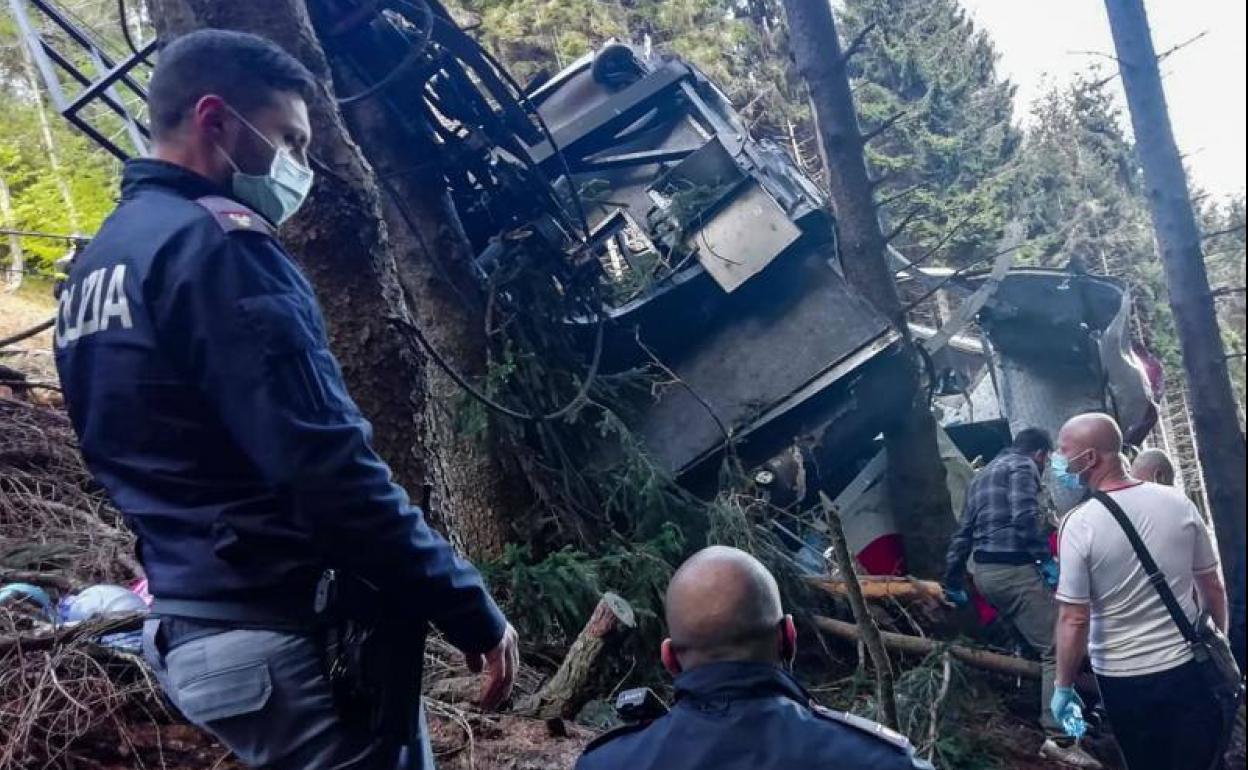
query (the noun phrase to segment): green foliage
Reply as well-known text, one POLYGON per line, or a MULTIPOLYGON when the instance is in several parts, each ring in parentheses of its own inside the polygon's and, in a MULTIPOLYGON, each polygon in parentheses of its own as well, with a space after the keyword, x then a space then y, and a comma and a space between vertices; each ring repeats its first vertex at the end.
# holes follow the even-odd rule
POLYGON ((1014 87, 996 72, 997 54, 985 31, 976 29, 956 0, 846 0, 840 17, 842 39, 851 40, 871 24, 876 25, 850 63, 856 105, 864 131, 897 120, 865 147, 871 175, 887 180, 877 189, 877 199, 883 201, 882 222, 886 232, 908 218, 910 222, 893 244, 912 259, 920 259, 938 249, 932 261, 960 265, 991 250, 1008 216, 1007 198, 1020 136, 1012 124, 1014 87))
POLYGON ((557 646, 574 638, 588 618, 603 592, 613 591, 629 601, 638 616, 640 637, 652 641, 659 636, 662 597, 673 570, 684 552, 684 540, 678 528, 668 522, 651 540, 630 543, 615 542, 593 556, 567 545, 536 560, 530 546, 509 544, 501 560, 484 566, 487 579, 507 610, 507 614, 522 626, 523 637, 539 644, 557 646))
POLYGON ((1172 376, 1179 376, 1181 363, 1162 267, 1154 249, 1151 218, 1143 192, 1142 173, 1125 130, 1126 120, 1099 71, 1093 70, 1046 94, 1033 107, 1028 134, 1020 154, 1020 165, 1011 194, 1011 211, 1026 225, 1027 243, 1018 256, 1018 262, 1062 267, 1077 256, 1090 271, 1120 277, 1131 286, 1142 339, 1161 359, 1172 376))
MULTIPOLYGON (((0 109, 4 115, 5 128, 0 138, 0 174, 9 188, 13 209, 13 227, 22 230, 70 235, 76 229, 85 234, 92 234, 112 208, 117 187, 118 165, 83 137, 75 133, 57 116, 52 116, 51 129, 61 165, 61 176, 68 189, 79 220, 75 229, 42 140, 35 104, 9 95, 0 100, 0 109)), ((64 242, 39 238, 23 238, 23 245, 30 267, 46 271, 67 250, 64 242)))
POLYGON ((1239 407, 1241 428, 1246 404, 1245 385, 1245 266, 1246 262, 1245 201, 1243 192, 1219 204, 1208 204, 1202 212, 1203 231, 1208 234, 1205 243, 1206 262, 1210 284, 1215 292, 1218 314, 1223 333, 1223 344, 1229 356, 1228 364, 1239 407))
MULTIPOLYGON (((895 691, 900 732, 907 736, 921 756, 930 757, 936 767, 963 770, 995 770, 1001 767, 999 738, 988 729, 989 718, 1006 710, 994 684, 988 682, 983 674, 968 669, 955 659, 950 659, 947 685, 943 652, 937 649, 919 663, 896 669, 895 691), (936 739, 932 741, 932 704, 938 700, 936 739)), ((822 701, 835 708, 877 719, 880 711, 875 697, 875 678, 871 672, 859 667, 849 676, 817 690, 822 701)))
POLYGON ((544 69, 554 72, 611 38, 639 44, 647 40, 656 48, 683 56, 710 76, 738 106, 746 107, 745 116, 761 134, 783 135, 789 121, 805 120, 809 113, 799 92, 791 85, 783 50, 779 4, 770 0, 754 0, 746 4, 732 0, 493 0, 459 0, 451 5, 480 19, 479 38, 507 64, 522 82, 544 69))
MULTIPOLYGON (((4 224, 21 230, 62 234, 74 233, 93 234, 114 204, 120 167, 112 157, 74 130, 44 102, 43 108, 60 166, 60 174, 54 173, 40 122, 39 101, 20 52, 16 26, 7 14, 0 24, 0 79, 5 85, 0 107, 4 127, 0 134, 0 174, 9 189, 13 210, 13 222, 4 224), (62 183, 67 189, 76 223, 62 191, 62 183)), ((66 253, 65 242, 38 238, 23 238, 22 245, 30 270, 49 271, 52 262, 66 253)), ((109 27, 116 4, 93 0, 77 9, 93 26, 109 27)), ((0 264, 8 264, 8 239, 0 239, 0 264)), ((119 127, 115 121, 101 125, 111 130, 119 127)))

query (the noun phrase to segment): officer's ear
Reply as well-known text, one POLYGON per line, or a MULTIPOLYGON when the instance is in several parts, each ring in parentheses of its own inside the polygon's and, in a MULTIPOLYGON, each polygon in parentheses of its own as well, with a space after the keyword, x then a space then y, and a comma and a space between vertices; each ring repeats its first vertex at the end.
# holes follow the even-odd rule
POLYGON ((190 118, 198 135, 213 144, 230 148, 234 143, 231 132, 238 129, 233 125, 238 122, 230 113, 225 100, 216 94, 205 94, 194 104, 190 118))
POLYGON ((778 627, 781 661, 791 667, 796 657, 796 628, 791 615, 785 615, 778 627))
POLYGON ((660 657, 663 665, 668 672, 673 676, 680 674, 682 669, 670 638, 665 638, 661 644, 660 657))

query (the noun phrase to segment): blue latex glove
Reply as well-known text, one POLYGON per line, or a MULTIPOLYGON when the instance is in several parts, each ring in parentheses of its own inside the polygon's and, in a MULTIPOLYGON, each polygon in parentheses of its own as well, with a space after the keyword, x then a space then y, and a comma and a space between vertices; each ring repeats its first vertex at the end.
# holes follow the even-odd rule
POLYGON ((970 600, 968 593, 962 589, 953 589, 946 587, 944 590, 944 596, 946 600, 958 607, 966 606, 970 600))
POLYGON ((1059 568, 1058 563, 1053 558, 1044 561, 1039 564, 1039 570, 1043 580, 1051 588, 1057 589, 1059 575, 1059 568))
POLYGON ((1083 718, 1082 711, 1084 703, 1073 687, 1056 687, 1050 703, 1051 712, 1057 722, 1061 725, 1068 736, 1081 739, 1086 731, 1086 723, 1083 718))

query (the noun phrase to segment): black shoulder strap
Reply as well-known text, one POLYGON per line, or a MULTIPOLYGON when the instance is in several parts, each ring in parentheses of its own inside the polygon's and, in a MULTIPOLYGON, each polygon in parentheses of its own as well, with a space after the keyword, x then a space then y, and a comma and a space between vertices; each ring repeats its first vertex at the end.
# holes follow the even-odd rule
POLYGON ((1117 502, 1105 492, 1098 490, 1091 495, 1110 512, 1124 532, 1148 576, 1149 580, 1185 639, 1193 643, 1199 641, 1196 632, 1191 622, 1180 606, 1170 586, 1133 525, 1117 502))

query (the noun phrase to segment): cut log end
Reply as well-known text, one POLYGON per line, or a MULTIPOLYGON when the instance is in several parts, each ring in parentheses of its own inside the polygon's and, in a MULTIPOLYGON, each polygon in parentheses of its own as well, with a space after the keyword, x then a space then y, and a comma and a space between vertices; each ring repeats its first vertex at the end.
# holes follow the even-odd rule
POLYGON ((592 671, 603 652, 619 635, 636 627, 635 612, 626 600, 614 593, 606 593, 600 599, 587 623, 571 646, 559 668, 536 695, 520 706, 519 711, 545 719, 572 719, 588 699, 592 671))
POLYGON ((634 610, 628 602, 620 596, 612 592, 606 592, 602 596, 598 605, 595 610, 595 614, 609 612, 614 618, 611 624, 611 631, 617 625, 633 630, 636 626, 636 618, 634 610))

